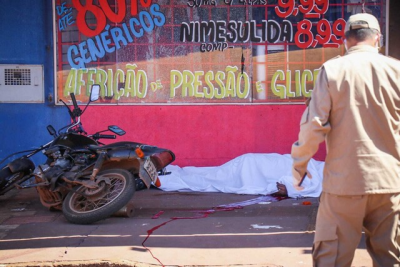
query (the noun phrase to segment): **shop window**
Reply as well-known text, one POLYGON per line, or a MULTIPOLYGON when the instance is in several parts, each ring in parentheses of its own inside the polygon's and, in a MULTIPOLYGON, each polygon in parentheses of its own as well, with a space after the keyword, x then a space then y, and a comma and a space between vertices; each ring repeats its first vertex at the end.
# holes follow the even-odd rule
POLYGON ((156 0, 110 0, 106 2, 97 0, 55 0, 54 15, 56 43, 57 99, 69 98, 69 92, 74 92, 80 101, 87 102, 90 85, 97 82, 102 88, 103 103, 146 104, 179 104, 204 103, 208 104, 231 103, 302 103, 311 94, 320 65, 328 59, 345 53, 342 41, 345 20, 352 14, 364 11, 375 15, 380 22, 384 35, 387 22, 386 0, 312 0, 308 1, 290 0, 182 0, 178 1, 156 0))

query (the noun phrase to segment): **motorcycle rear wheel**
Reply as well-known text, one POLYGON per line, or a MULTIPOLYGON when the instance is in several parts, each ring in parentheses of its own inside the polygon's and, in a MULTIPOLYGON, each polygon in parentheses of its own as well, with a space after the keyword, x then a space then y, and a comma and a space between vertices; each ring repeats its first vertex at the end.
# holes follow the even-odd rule
POLYGON ((111 169, 99 173, 98 176, 102 176, 109 179, 112 184, 103 184, 103 188, 90 191, 84 186, 78 186, 68 193, 63 202, 62 210, 65 217, 69 222, 77 224, 90 224, 108 217, 115 213, 127 204, 133 196, 135 189, 135 182, 132 174, 125 170, 121 169, 111 169))

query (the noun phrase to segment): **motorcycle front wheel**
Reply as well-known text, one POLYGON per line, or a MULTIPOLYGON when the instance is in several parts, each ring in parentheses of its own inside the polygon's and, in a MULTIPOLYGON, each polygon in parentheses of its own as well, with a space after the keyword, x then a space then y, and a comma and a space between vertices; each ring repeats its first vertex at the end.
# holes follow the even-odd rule
POLYGON ((97 177, 102 177, 103 181, 99 183, 100 187, 96 189, 89 189, 83 186, 78 186, 68 193, 63 202, 62 210, 65 217, 69 222, 77 224, 90 224, 108 217, 115 213, 126 205, 130 200, 132 198, 135 191, 135 182, 132 174, 125 170, 121 169, 111 169, 99 173, 97 177))

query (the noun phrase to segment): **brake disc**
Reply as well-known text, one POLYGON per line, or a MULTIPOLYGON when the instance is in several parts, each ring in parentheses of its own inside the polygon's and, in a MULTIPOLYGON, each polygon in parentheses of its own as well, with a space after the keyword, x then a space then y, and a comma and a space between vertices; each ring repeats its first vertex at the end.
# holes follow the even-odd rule
POLYGON ((99 176, 96 178, 95 184, 96 183, 98 187, 94 188, 87 188, 84 192, 85 197, 86 197, 90 200, 97 200, 102 198, 107 194, 109 193, 109 187, 111 184, 110 178, 99 176))

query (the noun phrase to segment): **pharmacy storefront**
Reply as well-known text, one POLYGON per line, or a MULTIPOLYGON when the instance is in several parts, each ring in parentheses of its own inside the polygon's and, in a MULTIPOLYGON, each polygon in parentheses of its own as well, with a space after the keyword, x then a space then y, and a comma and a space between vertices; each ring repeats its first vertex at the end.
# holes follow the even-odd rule
MULTIPOLYGON (((381 52, 385 54, 388 20, 388 0, 146 0, 55 0, 53 8, 54 15, 55 91, 56 98, 69 102, 69 93, 73 91, 82 103, 87 102, 91 84, 101 85, 101 106, 93 108, 104 117, 116 117, 129 113, 132 117, 145 113, 150 109, 159 110, 164 118, 145 121, 154 129, 163 120, 173 120, 180 131, 171 126, 164 128, 172 135, 188 135, 190 131, 198 132, 197 140, 189 139, 185 146, 174 142, 150 136, 146 141, 156 142, 175 147, 187 161, 182 160, 183 164, 196 164, 184 150, 190 142, 199 144, 199 150, 204 161, 198 161, 200 165, 212 165, 215 158, 219 164, 240 154, 251 152, 267 152, 290 153, 290 145, 297 135, 299 118, 305 98, 310 97, 320 67, 322 63, 345 52, 342 41, 346 19, 352 14, 366 12, 375 15, 379 20, 384 38, 381 52), (207 157, 202 144, 215 145, 222 142, 244 142, 249 145, 232 150, 224 144, 222 154, 207 157), (185 130, 184 126, 194 120, 205 120, 209 118, 209 123, 191 125, 191 130, 185 130), (254 141, 256 131, 263 131, 264 141, 254 141), (294 126, 287 128, 278 126, 281 120, 294 126), (274 137, 281 141, 281 147, 275 145, 274 137), (248 126, 249 116, 255 122, 248 126), (224 123, 231 126, 210 126, 224 123), (232 133, 241 137, 230 138, 232 133), (268 131, 262 129, 275 128, 268 131)), ((127 128, 136 129, 130 124, 125 124, 127 128)))

